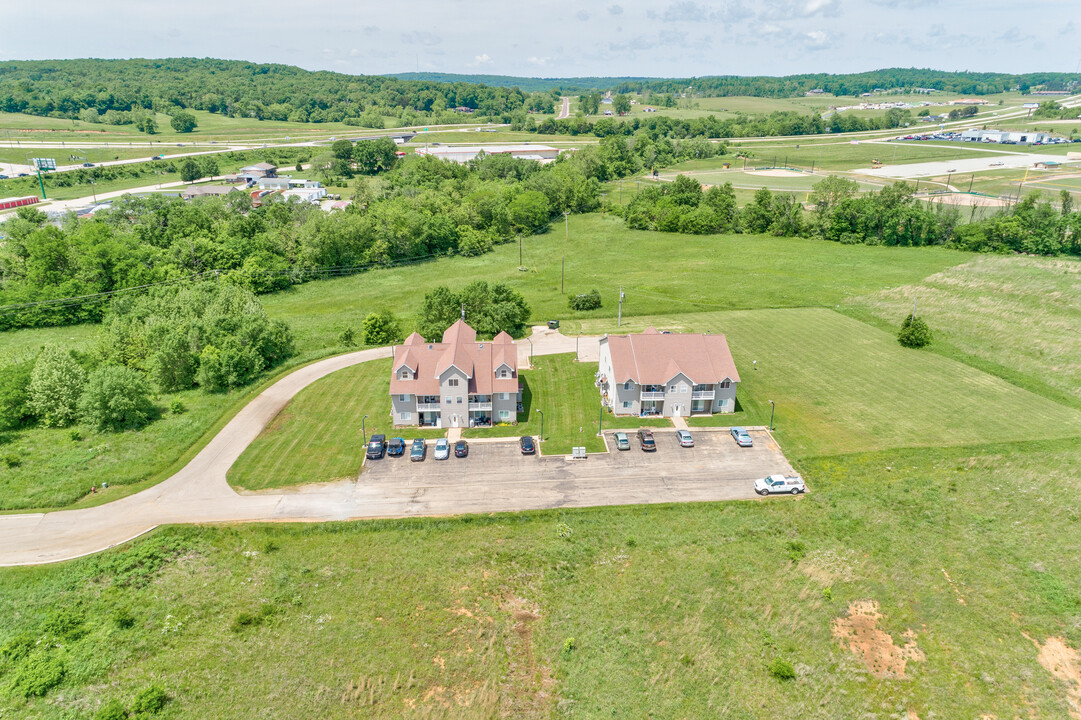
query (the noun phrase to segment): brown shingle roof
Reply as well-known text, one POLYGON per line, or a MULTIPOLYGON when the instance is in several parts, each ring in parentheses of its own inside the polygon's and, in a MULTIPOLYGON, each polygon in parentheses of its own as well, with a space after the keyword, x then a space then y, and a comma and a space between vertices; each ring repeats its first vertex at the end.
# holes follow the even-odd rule
POLYGON ((518 392, 517 349, 509 335, 501 333, 491 342, 476 342, 476 332, 460 319, 444 333, 444 342, 428 343, 417 333, 411 334, 404 344, 396 347, 390 389, 391 394, 441 395, 439 376, 453 365, 463 371, 468 376, 468 393, 486 395, 498 392, 518 392), (415 371, 412 380, 401 380, 397 371, 405 364, 415 371), (495 369, 506 363, 511 369, 510 378, 495 378, 495 369))
POLYGON ((607 340, 612 360, 613 382, 633 381, 638 384, 663 385, 680 373, 696 384, 722 383, 725 379, 738 382, 739 376, 724 336, 699 334, 662 334, 651 328, 640 334, 608 336, 607 340))

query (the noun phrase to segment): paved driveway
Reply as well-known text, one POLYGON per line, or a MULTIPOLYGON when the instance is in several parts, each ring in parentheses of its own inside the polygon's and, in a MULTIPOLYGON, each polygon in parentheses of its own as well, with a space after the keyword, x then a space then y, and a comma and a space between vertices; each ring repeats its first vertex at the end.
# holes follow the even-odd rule
MULTIPOLYGON (((695 428, 696 449, 679 449, 672 429, 657 432, 658 452, 649 455, 637 450, 592 455, 580 461, 562 457, 522 457, 513 438, 508 442, 472 441, 470 458, 434 462, 430 448, 425 463, 411 463, 406 459, 384 459, 356 480, 240 495, 227 484, 226 472, 241 453, 300 390, 316 380, 342 368, 390 355, 390 348, 375 348, 325 359, 296 370, 262 392, 230 420, 184 468, 158 485, 108 504, 75 510, 0 516, 0 566, 55 562, 97 552, 131 539, 161 524, 268 521, 315 521, 646 503, 705 501, 754 498, 751 484, 756 477, 792 470, 777 445, 765 430, 753 430, 755 448, 738 449, 726 433, 695 428)), ((518 341, 519 353, 552 354, 572 351, 577 340, 543 328, 535 330, 531 343, 518 341)), ((581 356, 596 345, 597 337, 581 337, 581 356)))

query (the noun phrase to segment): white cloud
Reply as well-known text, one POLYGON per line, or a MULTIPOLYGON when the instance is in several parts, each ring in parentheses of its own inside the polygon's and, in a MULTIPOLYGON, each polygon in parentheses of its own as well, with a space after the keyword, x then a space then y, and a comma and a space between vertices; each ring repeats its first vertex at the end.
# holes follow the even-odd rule
POLYGON ((540 66, 545 66, 549 62, 551 58, 547 57, 538 57, 534 56, 528 58, 527 62, 533 65, 540 66))
POLYGON ((493 63, 492 59, 487 53, 483 53, 474 57, 474 65, 489 65, 493 63))

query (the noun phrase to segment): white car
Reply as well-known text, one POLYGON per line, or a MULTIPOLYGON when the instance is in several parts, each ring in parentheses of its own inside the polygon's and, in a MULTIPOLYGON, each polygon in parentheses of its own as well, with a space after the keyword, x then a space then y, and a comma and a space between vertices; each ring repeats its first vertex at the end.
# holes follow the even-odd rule
POLYGON ((691 433, 686 430, 681 429, 676 431, 676 436, 681 447, 694 447, 694 442, 691 433))
POLYGON ((780 493, 790 493, 794 495, 806 492, 805 484, 800 476, 787 476, 776 474, 760 479, 756 480, 754 484, 755 492, 761 495, 780 493))
POLYGON ((434 460, 445 460, 449 458, 450 448, 448 440, 445 438, 441 438, 436 441, 434 452, 434 460))

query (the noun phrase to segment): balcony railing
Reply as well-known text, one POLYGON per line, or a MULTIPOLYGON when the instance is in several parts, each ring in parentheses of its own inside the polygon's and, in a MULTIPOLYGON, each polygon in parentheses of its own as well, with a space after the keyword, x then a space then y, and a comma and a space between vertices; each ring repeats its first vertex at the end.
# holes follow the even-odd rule
POLYGON ((474 402, 470 401, 467 408, 471 411, 492 411, 492 402, 474 402))
POLYGON ((418 403, 417 408, 418 412, 422 412, 441 411, 441 404, 437 402, 435 403, 418 403))
POLYGON ((663 401, 665 398, 665 392, 651 392, 643 391, 641 394, 641 401, 663 401))
POLYGON ((692 400, 711 400, 715 398, 715 390, 704 390, 702 391, 692 391, 692 400))

